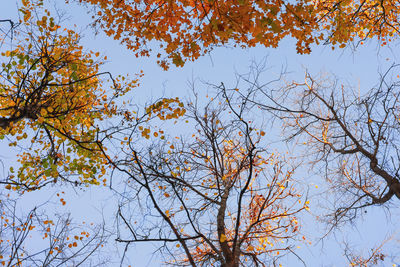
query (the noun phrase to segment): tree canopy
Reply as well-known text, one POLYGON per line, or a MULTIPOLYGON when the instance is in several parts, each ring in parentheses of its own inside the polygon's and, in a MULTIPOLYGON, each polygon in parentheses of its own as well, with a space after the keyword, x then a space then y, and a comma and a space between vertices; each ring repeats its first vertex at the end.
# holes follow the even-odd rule
POLYGON ((80 35, 72 30, 60 27, 56 19, 46 10, 34 9, 34 5, 26 1, 20 10, 24 17, 16 24, 12 23, 9 33, 2 37, 2 58, 0 108, 0 138, 7 138, 10 146, 18 146, 22 149, 18 156, 21 167, 15 170, 11 168, 10 175, 1 183, 6 183, 10 189, 33 190, 60 179, 67 182, 99 184, 105 171, 105 159, 101 152, 99 139, 103 138, 99 122, 116 114, 115 98, 136 86, 137 80, 126 82, 121 81, 121 77, 114 78, 110 73, 98 70, 104 61, 97 52, 86 52, 79 43, 80 35))
POLYGON ((349 43, 376 37, 383 45, 392 40, 397 38, 399 30, 399 8, 396 1, 338 1, 298 0, 289 2, 278 0, 274 1, 254 0, 180 0, 176 1, 162 0, 141 1, 125 0, 118 1, 108 0, 75 0, 83 3, 87 3, 94 6, 93 16, 95 25, 105 31, 107 35, 119 40, 139 56, 147 56, 153 53, 157 55, 159 64, 166 69, 171 62, 177 66, 182 66, 186 60, 194 60, 210 51, 215 47, 233 44, 244 48, 259 45, 270 47, 278 47, 279 42, 286 36, 290 36, 297 40, 296 47, 298 53, 310 53, 312 44, 329 44, 333 46, 345 47, 349 43))
POLYGON ((136 149, 135 141, 129 142, 129 149, 125 150, 126 158, 123 165, 119 164, 121 170, 128 174, 131 182, 119 192, 124 197, 118 209, 119 233, 117 241, 128 245, 146 242, 154 242, 161 245, 159 250, 167 254, 167 264, 182 266, 267 266, 283 255, 292 253, 296 242, 302 243, 307 239, 300 233, 301 226, 298 217, 309 209, 309 202, 300 182, 294 178, 294 167, 286 163, 282 156, 270 151, 261 145, 265 132, 256 129, 257 124, 249 122, 248 106, 245 102, 235 109, 236 101, 225 93, 214 96, 204 107, 197 101, 189 102, 185 105, 187 113, 179 118, 180 123, 188 123, 195 130, 190 138, 178 137, 157 141, 157 134, 153 138, 153 145, 145 150, 136 149), (137 202, 144 208, 134 209, 131 204, 137 202), (138 223, 137 217, 146 218, 138 223))
MULTIPOLYGON (((9 266, 112 265, 106 259, 111 246, 123 246, 122 253, 110 255, 122 265, 128 262, 130 249, 135 245, 151 242, 168 266, 277 266, 288 255, 305 265, 307 260, 295 253, 298 247, 312 244, 304 229, 309 220, 313 226, 323 220, 330 227, 324 236, 344 222, 358 220, 368 209, 386 207, 400 200, 399 148, 400 118, 398 65, 394 64, 379 78, 378 85, 361 94, 351 86, 338 86, 335 78, 317 77, 307 72, 304 82, 286 81, 283 72, 275 81, 262 83, 260 69, 251 69, 253 76, 238 75, 234 86, 206 84, 213 93, 204 97, 204 92, 193 87, 191 94, 169 97, 158 92, 155 98, 143 104, 135 103, 142 73, 121 76, 107 69, 107 57, 87 47, 82 33, 66 24, 57 8, 47 8, 44 0, 22 0, 18 9, 19 19, 0 18, 0 142, 15 159, 6 163, 0 182, 0 265, 9 266), (79 195, 87 186, 94 190, 107 188, 115 204, 114 224, 110 226, 110 215, 97 225, 73 222, 73 212, 59 212, 58 207, 67 208, 64 187, 79 195), (273 149, 272 137, 279 125, 283 130, 278 142, 281 150, 287 142, 304 148, 304 156, 295 150, 280 153, 273 149), (21 207, 25 196, 35 193, 47 194, 53 187, 58 191, 36 207, 21 207), (311 193, 308 173, 324 183, 323 197, 311 193), (319 197, 323 207, 313 211, 310 201, 319 197)), ((86 5, 94 30, 101 30, 123 44, 138 57, 155 55, 158 64, 166 70, 172 65, 182 68, 187 60, 193 61, 221 46, 235 46, 246 48, 261 46, 278 49, 283 38, 293 38, 298 54, 308 54, 319 45, 328 45, 333 48, 356 47, 370 38, 382 46, 398 38, 398 3, 391 1, 357 1, 297 0, 293 1, 235 0, 66 0, 67 7, 74 2, 86 5)), ((385 261, 386 255, 382 248, 387 239, 365 257, 353 252, 346 243, 343 253, 351 266, 367 266, 385 261)))

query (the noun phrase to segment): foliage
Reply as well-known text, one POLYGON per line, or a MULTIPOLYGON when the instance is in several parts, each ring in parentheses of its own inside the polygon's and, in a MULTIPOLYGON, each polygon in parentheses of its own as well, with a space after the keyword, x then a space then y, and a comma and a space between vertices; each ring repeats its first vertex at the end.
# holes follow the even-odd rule
MULTIPOLYGON (((84 1, 98 6, 96 14, 97 21, 108 35, 121 40, 130 49, 137 51, 135 55, 149 55, 151 50, 147 47, 148 41, 155 40, 161 42, 161 46, 168 56, 170 61, 177 66, 182 66, 186 59, 194 60, 217 45, 223 45, 232 39, 236 44, 250 47, 260 44, 275 47, 284 36, 291 35, 298 39, 298 52, 308 52, 311 36, 311 32, 315 27, 313 20, 311 7, 307 7, 306 3, 300 1, 294 5, 278 1, 273 2, 257 1, 238 1, 234 0, 222 1, 124 1, 92 0, 84 1), (296 12, 304 9, 306 12, 296 12)), ((167 66, 167 60, 158 61, 163 67, 167 66)))
POLYGON ((0 139, 8 138, 10 147, 19 147, 18 160, 21 166, 17 169, 10 168, 10 174, 2 183, 8 184, 7 188, 17 190, 35 190, 60 179, 75 184, 98 184, 105 173, 106 161, 100 149, 102 145, 99 141, 102 131, 99 122, 116 114, 117 110, 114 99, 136 86, 138 80, 124 81, 124 77, 114 79, 110 74, 99 70, 104 60, 98 57, 100 53, 86 52, 79 43, 80 35, 72 30, 62 28, 49 12, 28 1, 23 1, 23 6, 20 10, 23 17, 18 24, 12 23, 9 34, 2 37, 2 68, 0 74, 0 139))
POLYGON ((247 0, 180 0, 176 1, 158 0, 143 1, 123 0, 119 1, 107 0, 75 0, 94 5, 93 17, 96 25, 104 30, 106 34, 122 42, 138 56, 148 56, 151 52, 149 45, 151 41, 156 41, 164 51, 168 59, 162 58, 162 54, 157 52, 158 64, 167 69, 170 62, 177 66, 182 66, 186 60, 194 60, 210 51, 215 47, 232 43, 241 47, 253 47, 257 45, 262 45, 268 47, 277 47, 280 41, 286 36, 291 36, 297 40, 296 48, 298 53, 310 53, 312 43, 318 44, 322 41, 343 47, 349 42, 376 37, 385 44, 398 36, 399 28, 399 8, 397 2, 372 0, 373 1, 312 0, 283 1, 247 0))
POLYGON ((292 176, 293 171, 277 154, 265 152, 260 143, 265 132, 252 128, 256 125, 246 120, 247 104, 243 102, 237 110, 232 107, 237 105, 231 97, 219 95, 214 98, 206 105, 203 114, 197 103, 190 103, 185 106, 187 113, 179 119, 178 124, 190 124, 196 130, 190 138, 176 137, 175 143, 171 137, 157 142, 158 135, 154 135, 152 145, 143 149, 135 145, 135 141, 129 142, 129 150, 125 150, 126 159, 114 163, 119 174, 127 176, 122 191, 118 191, 122 198, 118 213, 119 235, 117 241, 128 245, 141 242, 155 242, 160 244, 161 250, 170 254, 168 264, 182 266, 267 266, 268 262, 273 262, 281 255, 292 251, 296 239, 303 241, 299 232, 300 227, 297 217, 303 210, 308 209, 308 201, 304 200, 296 183, 292 176))
MULTIPOLYGON (((301 260, 294 250, 295 245, 306 240, 300 231, 300 216, 310 208, 306 189, 293 175, 292 160, 267 150, 263 139, 266 134, 253 112, 256 107, 269 112, 284 122, 284 133, 288 140, 298 140, 306 146, 308 159, 313 156, 311 164, 320 167, 337 199, 331 217, 324 218, 335 225, 342 219, 352 220, 368 206, 388 204, 395 198, 400 199, 399 152, 399 82, 394 78, 396 65, 383 75, 378 86, 362 96, 344 86, 337 88, 336 83, 307 75, 304 83, 291 83, 274 91, 248 79, 252 87, 246 92, 236 89, 228 90, 222 83, 215 97, 202 107, 197 98, 184 104, 179 98, 160 98, 143 110, 119 98, 138 86, 138 80, 101 71, 106 60, 97 52, 85 50, 80 43, 81 34, 62 26, 62 18, 44 9, 42 0, 22 0, 19 21, 0 20, 0 138, 17 154, 18 164, 11 166, 6 177, 0 180, 6 189, 24 193, 62 182, 76 186, 107 185, 121 198, 117 214, 117 241, 126 246, 121 261, 123 265, 129 245, 145 242, 156 243, 170 265, 211 266, 269 266, 278 263, 282 255, 292 254, 301 260), (179 131, 189 125, 193 131, 191 136, 171 137, 168 130, 179 131)), ((376 37, 382 45, 398 37, 398 2, 379 1, 299 0, 290 2, 253 0, 74 0, 94 7, 94 25, 103 29, 106 34, 119 40, 138 56, 149 56, 156 50, 159 65, 166 69, 172 64, 182 67, 187 60, 195 60, 218 46, 232 45, 245 48, 258 46, 277 47, 282 39, 289 36, 295 39, 298 53, 310 53, 313 44, 328 43, 334 48, 376 37)), ((72 223, 69 215, 45 215, 35 208, 22 215, 17 211, 17 201, 7 193, 0 201, 0 264, 10 266, 49 266, 91 264, 106 264, 93 258, 105 241, 106 236, 103 227, 89 229, 72 223), (32 246, 32 240, 44 240, 45 246, 32 246)), ((366 258, 347 250, 345 254, 351 264, 362 266, 383 261, 386 256, 379 246, 366 258)))

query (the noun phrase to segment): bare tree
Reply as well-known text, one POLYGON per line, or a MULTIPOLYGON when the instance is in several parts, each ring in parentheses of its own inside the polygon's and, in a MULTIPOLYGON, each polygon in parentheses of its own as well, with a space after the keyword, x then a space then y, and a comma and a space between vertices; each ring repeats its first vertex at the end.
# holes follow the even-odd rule
POLYGON ((78 225, 73 223, 69 214, 52 214, 48 212, 45 214, 44 210, 49 208, 48 202, 34 208, 26 212, 21 212, 17 201, 9 196, 3 195, 0 204, 0 263, 4 266, 79 266, 83 264, 86 266, 104 266, 107 258, 99 252, 106 242, 108 235, 103 225, 91 226, 78 225))
POLYGON ((186 121, 193 130, 193 135, 189 137, 165 138, 163 134, 160 141, 156 141, 164 131, 154 131, 153 135, 158 137, 147 148, 139 149, 135 141, 127 141, 126 159, 114 162, 118 176, 127 174, 124 190, 119 192, 122 198, 118 211, 118 225, 119 233, 117 241, 126 244, 126 250, 130 244, 146 242, 160 244, 159 251, 167 254, 166 264, 180 266, 266 266, 275 263, 280 256, 289 253, 294 253, 293 248, 296 241, 304 239, 299 232, 298 214, 308 208, 308 201, 301 195, 299 185, 292 176, 294 170, 279 155, 266 151, 261 142, 265 132, 255 129, 256 124, 248 120, 248 103, 236 102, 221 84, 220 91, 202 110, 197 101, 190 102, 185 106, 186 114, 180 117, 178 125, 186 121))
POLYGON ((375 244, 369 248, 362 249, 353 245, 351 245, 347 242, 344 242, 343 251, 344 249, 344 254, 350 266, 366 267, 371 266, 389 266, 396 266, 399 260, 399 256, 398 252, 399 246, 398 232, 393 232, 385 238, 375 244))
POLYGON ((393 65, 388 71, 381 76, 378 85, 363 95, 352 87, 341 85, 329 78, 323 77, 316 79, 307 73, 303 83, 292 82, 277 90, 268 90, 254 81, 250 81, 258 98, 251 100, 261 108, 275 114, 284 124, 283 131, 288 140, 297 140, 306 146, 308 158, 312 157, 312 167, 321 166, 325 177, 330 185, 330 191, 336 194, 332 223, 336 223, 342 219, 354 219, 360 211, 369 206, 388 204, 395 199, 400 199, 400 178, 399 173, 400 145, 399 141, 400 127, 400 104, 399 100, 400 86, 398 79, 392 79, 399 65, 393 65), (262 95, 265 99, 260 101, 262 95))
POLYGON ((379 263, 384 261, 386 256, 382 250, 382 246, 385 244, 383 243, 379 246, 374 248, 370 251, 369 255, 363 257, 360 253, 357 253, 352 250, 347 244, 345 250, 345 255, 348 261, 350 266, 358 266, 360 267, 375 266, 379 263))

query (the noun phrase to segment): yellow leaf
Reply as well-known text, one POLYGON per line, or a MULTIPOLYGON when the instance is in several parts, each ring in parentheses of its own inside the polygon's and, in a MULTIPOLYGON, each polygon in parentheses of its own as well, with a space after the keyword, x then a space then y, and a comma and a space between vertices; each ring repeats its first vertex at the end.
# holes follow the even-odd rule
POLYGON ((220 238, 220 242, 222 243, 226 241, 227 239, 225 234, 221 234, 220 238))
POLYGON ((37 120, 38 123, 40 124, 44 122, 44 118, 43 117, 39 117, 37 120))

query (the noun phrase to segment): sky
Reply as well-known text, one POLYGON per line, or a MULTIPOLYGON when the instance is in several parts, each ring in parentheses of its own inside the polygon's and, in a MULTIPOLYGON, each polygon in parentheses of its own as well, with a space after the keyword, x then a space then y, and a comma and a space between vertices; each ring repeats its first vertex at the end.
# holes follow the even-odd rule
MULTIPOLYGON (((397 44, 382 48, 372 41, 354 50, 349 48, 332 51, 329 46, 314 46, 311 55, 297 55, 293 40, 287 38, 275 49, 260 47, 246 49, 223 47, 217 49, 193 62, 187 62, 183 68, 171 66, 170 70, 164 71, 156 63, 155 57, 145 58, 137 58, 116 41, 100 32, 96 37, 91 28, 86 27, 91 20, 84 7, 75 4, 64 6, 59 0, 56 7, 65 11, 68 17, 67 24, 74 25, 84 34, 83 43, 88 49, 98 51, 107 56, 109 61, 103 68, 113 73, 133 75, 143 70, 145 76, 140 79, 141 86, 130 92, 136 104, 142 105, 160 97, 185 97, 190 90, 189 83, 194 80, 198 86, 197 90, 203 93, 212 90, 202 83, 218 84, 222 83, 235 85, 235 73, 247 73, 251 62, 259 62, 266 58, 268 68, 263 79, 268 80, 276 78, 283 67, 288 71, 288 79, 302 81, 306 71, 314 75, 328 72, 345 84, 350 84, 365 92, 378 82, 379 73, 384 71, 392 64, 398 61, 397 44)), ((348 225, 330 235, 322 241, 318 241, 324 232, 324 226, 315 224, 311 215, 305 216, 304 232, 310 236, 313 245, 303 247, 297 251, 309 266, 345 266, 345 261, 340 243, 344 239, 351 241, 352 245, 366 252, 371 245, 378 244, 393 232, 400 218, 400 213, 394 209, 387 211, 377 208, 373 208, 353 225, 348 225)), ((69 210, 77 221, 100 219, 104 216, 112 228, 114 210, 117 200, 106 188, 90 188, 74 191, 65 187, 68 202, 66 206, 53 205, 58 212, 69 210)), ((153 255, 152 245, 136 245, 129 250, 132 266, 160 266, 160 259, 153 255)), ((49 188, 45 196, 42 191, 32 193, 21 198, 21 207, 28 209, 59 191, 59 188, 49 188)), ((15 17, 16 0, 3 0, 0 10, 0 19, 15 17)), ((6 144, 0 142, 0 158, 8 165, 12 165, 13 161, 6 144)), ((311 177, 305 168, 296 171, 297 176, 307 178, 310 182, 317 183, 323 192, 323 182, 319 182, 318 177, 311 177)), ((300 262, 290 257, 283 262, 283 266, 301 266, 300 262)), ((274 138, 279 138, 280 129, 272 129, 274 138)), ((284 151, 288 149, 287 145, 281 144, 276 148, 284 151)), ((310 193, 320 197, 318 189, 313 189, 310 193)), ((391 266, 393 262, 385 261, 385 266, 391 266)), ((314 215, 319 212, 319 208, 315 207, 314 215)))

